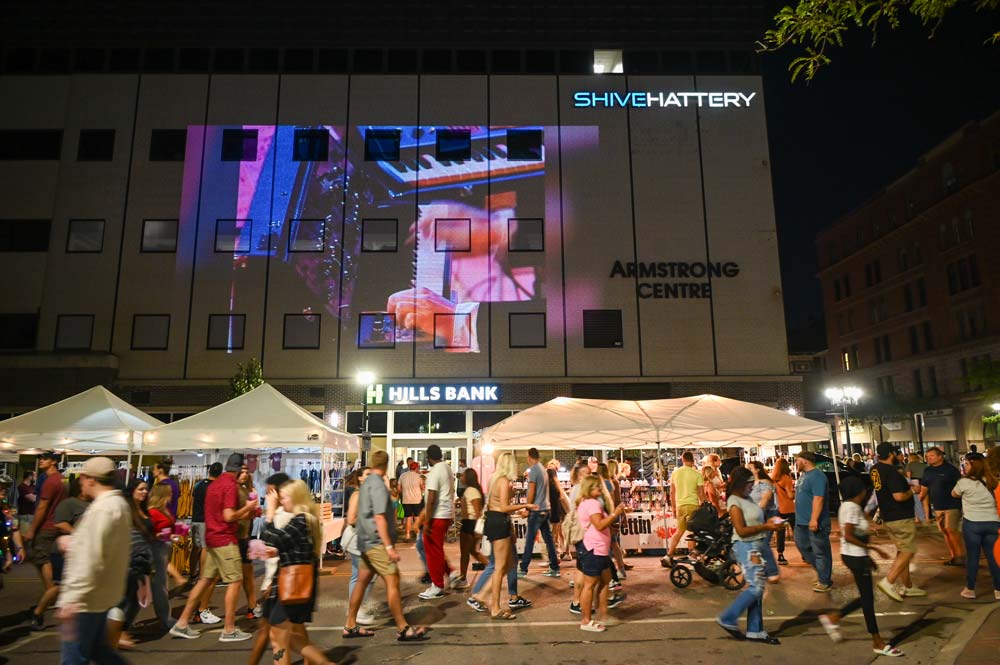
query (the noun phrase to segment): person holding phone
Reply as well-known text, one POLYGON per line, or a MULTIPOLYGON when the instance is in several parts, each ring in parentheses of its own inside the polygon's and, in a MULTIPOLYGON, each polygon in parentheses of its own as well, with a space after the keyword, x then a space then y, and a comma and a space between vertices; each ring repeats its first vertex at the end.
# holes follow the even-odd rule
POLYGON ((824 629, 835 643, 843 640, 840 630, 840 619, 861 607, 863 612, 867 629, 872 638, 873 653, 891 657, 902 657, 904 653, 884 640, 880 635, 875 614, 872 573, 878 566, 870 557, 869 551, 873 551, 883 558, 888 558, 885 552, 869 543, 869 523, 863 510, 869 491, 864 481, 856 476, 848 476, 841 481, 840 488, 843 499, 838 512, 838 518, 841 529, 841 553, 844 564, 852 573, 860 596, 838 610, 820 615, 819 620, 824 629))
POLYGON ((612 562, 611 557, 612 537, 610 527, 617 518, 628 511, 623 503, 608 511, 611 502, 599 476, 589 474, 581 482, 576 512, 579 523, 585 530, 583 539, 576 546, 579 570, 582 574, 582 587, 580 600, 581 620, 580 629, 589 632, 604 632, 607 627, 599 620, 606 620, 608 605, 612 562), (599 600, 597 612, 599 621, 591 618, 592 601, 596 594, 599 600))

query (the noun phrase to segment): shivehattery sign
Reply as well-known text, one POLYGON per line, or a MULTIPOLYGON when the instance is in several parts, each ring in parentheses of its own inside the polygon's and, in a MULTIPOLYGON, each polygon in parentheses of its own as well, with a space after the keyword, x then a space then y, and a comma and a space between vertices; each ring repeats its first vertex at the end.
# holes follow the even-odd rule
POLYGON ((497 403, 501 401, 501 390, 499 384, 373 384, 366 389, 366 400, 368 404, 396 405, 425 404, 497 403))
POLYGON ((573 104, 575 108, 664 108, 675 107, 679 108, 694 107, 725 108, 731 107, 742 108, 750 107, 752 99, 756 96, 756 92, 745 93, 728 91, 722 92, 625 92, 621 93, 614 91, 606 92, 580 91, 573 94, 573 104))

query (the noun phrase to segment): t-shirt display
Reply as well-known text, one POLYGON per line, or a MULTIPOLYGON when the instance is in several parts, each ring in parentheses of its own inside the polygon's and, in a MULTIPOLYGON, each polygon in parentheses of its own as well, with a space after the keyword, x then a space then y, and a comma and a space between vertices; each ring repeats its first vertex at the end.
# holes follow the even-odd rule
POLYGON ((545 469, 539 462, 529 467, 527 481, 535 484, 534 498, 532 502, 538 505, 538 512, 550 510, 548 491, 548 477, 545 469))
POLYGON ((813 509, 813 499, 821 496, 824 500, 824 504, 819 514, 818 523, 821 528, 828 527, 830 523, 830 519, 826 504, 828 482, 824 472, 815 468, 799 476, 796 488, 795 505, 795 516, 796 524, 808 525, 811 520, 813 509))
POLYGON ((357 531, 357 547, 363 553, 375 546, 382 544, 375 522, 375 515, 381 514, 385 516, 391 542, 395 542, 396 526, 395 512, 393 508, 391 495, 386 487, 384 477, 376 473, 371 473, 361 486, 360 491, 358 509, 358 517, 355 527, 357 531))
MULTIPOLYGON (((855 535, 862 538, 869 533, 869 523, 861 506, 852 501, 843 501, 840 506, 838 513, 838 520, 842 530, 845 524, 853 524, 855 535)), ((848 542, 842 535, 841 542, 841 553, 847 556, 864 557, 868 556, 867 549, 848 542)))
POLYGON ((973 522, 996 522, 1000 520, 996 503, 993 494, 983 482, 969 478, 961 478, 954 487, 955 494, 960 494, 964 519, 973 522))
POLYGON ((700 502, 698 498, 697 488, 704 485, 704 479, 701 473, 692 467, 684 465, 676 469, 670 476, 670 481, 676 488, 678 506, 699 506, 700 502))
POLYGON ((240 508, 239 504, 238 489, 234 473, 227 473, 222 474, 208 486, 205 499, 205 542, 208 547, 215 548, 238 543, 238 521, 226 522, 223 518, 223 510, 227 508, 235 510, 240 508))
POLYGON ((911 496, 902 501, 897 501, 892 494, 905 492, 910 489, 909 481, 893 466, 880 461, 870 471, 871 481, 877 497, 880 513, 883 520, 888 522, 906 519, 915 519, 915 505, 911 496))
POLYGON ((927 487, 932 507, 936 510, 943 510, 962 509, 961 500, 953 497, 951 493, 961 476, 959 470, 951 464, 946 462, 938 466, 927 465, 920 480, 921 486, 927 487))
POLYGON ((455 489, 453 472, 449 463, 440 461, 431 468, 426 478, 426 492, 435 491, 437 495, 436 503, 434 508, 433 519, 453 519, 454 513, 454 501, 455 489))
POLYGON ((600 501, 590 498, 580 502, 577 508, 577 517, 582 528, 584 528, 583 544, 586 549, 600 556, 609 556, 611 543, 611 534, 610 529, 599 530, 594 527, 591 521, 591 515, 599 515, 603 516, 606 514, 600 501))

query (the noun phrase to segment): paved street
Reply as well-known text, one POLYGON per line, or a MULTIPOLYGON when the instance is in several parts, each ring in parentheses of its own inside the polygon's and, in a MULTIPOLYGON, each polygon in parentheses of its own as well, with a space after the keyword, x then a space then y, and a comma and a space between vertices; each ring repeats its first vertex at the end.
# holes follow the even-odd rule
MULTIPOLYGON (((814 577, 792 548, 781 583, 769 588, 765 603, 767 629, 781 638, 782 646, 753 645, 728 639, 712 620, 733 594, 696 578, 689 589, 675 590, 655 557, 634 556, 630 560, 636 566, 626 582, 627 603, 612 613, 618 622, 603 634, 582 633, 567 608, 569 600, 568 580, 543 578, 539 566, 522 583, 521 594, 535 602, 535 607, 520 612, 518 621, 498 623, 469 609, 458 592, 436 602, 421 601, 418 564, 412 544, 403 544, 405 609, 411 622, 431 626, 430 640, 414 644, 397 644, 392 628, 383 628, 370 640, 343 641, 339 634, 344 619, 348 562, 331 562, 332 574, 322 578, 319 618, 309 631, 337 662, 429 664, 454 663, 580 663, 637 664, 676 658, 690 665, 713 662, 756 663, 765 658, 794 663, 866 663, 874 660, 860 613, 844 622, 845 642, 832 645, 814 618, 819 611, 852 598, 856 592, 844 567, 835 566, 835 591, 828 596, 810 591, 814 577)), ((910 665, 955 662, 970 637, 997 627, 997 612, 986 627, 976 630, 998 604, 993 601, 984 567, 980 575, 980 600, 969 602, 958 597, 964 569, 940 566, 944 546, 936 532, 924 529, 920 539, 921 548, 914 570, 915 581, 930 592, 929 597, 895 603, 878 594, 877 603, 883 635, 892 636, 907 654, 910 665)), ((22 620, 38 589, 32 570, 26 567, 8 575, 0 623, 0 663, 57 663, 58 636, 53 624, 44 632, 30 633, 22 620)), ((211 662, 218 665, 245 662, 249 644, 224 645, 217 641, 218 630, 208 630, 199 640, 185 641, 161 635, 148 609, 140 616, 139 645, 129 659, 147 665, 211 662)), ((240 620, 241 628, 252 629, 253 621, 240 620)), ((961 662, 977 663, 970 652, 961 662)), ((180 612, 181 598, 175 599, 175 614, 180 612)), ((450 550, 450 559, 457 562, 457 549, 450 550)), ((221 593, 216 593, 216 608, 221 601, 221 593)))

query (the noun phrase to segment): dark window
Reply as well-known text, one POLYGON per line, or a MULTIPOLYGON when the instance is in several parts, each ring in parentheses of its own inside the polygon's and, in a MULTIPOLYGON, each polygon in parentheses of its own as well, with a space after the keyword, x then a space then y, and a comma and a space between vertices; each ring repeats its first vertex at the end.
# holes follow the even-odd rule
POLYGON ((221 72, 238 72, 243 70, 244 64, 244 50, 237 48, 219 48, 215 50, 214 65, 215 70, 221 72))
POLYGON ((881 265, 879 260, 875 260, 873 264, 874 280, 876 284, 881 283, 882 279, 881 265))
POLYGON ((839 279, 834 279, 834 297, 835 301, 841 301, 841 287, 839 279))
POLYGON ((892 360, 892 354, 891 349, 890 338, 887 334, 882 337, 883 351, 883 358, 886 363, 892 360))
POLYGON ((0 349, 7 350, 30 350, 35 348, 38 328, 38 315, 34 313, 2 313, 0 317, 0 349))
POLYGON ((221 156, 221 161, 257 161, 258 129, 224 129, 223 134, 221 156))
POLYGON ((103 241, 105 226, 105 220, 70 219, 68 227, 66 249, 66 253, 100 253, 103 248, 103 241))
POLYGON ((508 218, 508 249, 512 252, 537 252, 544 251, 544 222, 542 218, 508 218))
POLYGON ((174 68, 174 50, 169 48, 147 48, 144 55, 143 64, 143 68, 145 72, 171 72, 174 68))
POLYGON ((177 251, 178 220, 165 220, 147 219, 143 220, 141 244, 141 251, 149 253, 172 253, 177 251))
POLYGON ((313 71, 314 65, 314 53, 312 49, 290 49, 285 49, 284 58, 284 71, 292 73, 309 72, 313 71))
POLYGON ((436 252, 471 252, 471 218, 439 218, 435 220, 434 233, 434 244, 436 252))
POLYGON ((865 277, 866 287, 872 287, 874 282, 873 277, 873 269, 872 264, 865 264, 865 277))
POLYGON ((925 349, 929 351, 934 349, 934 341, 933 334, 932 325, 930 321, 923 322, 923 332, 925 349))
MULTIPOLYGON (((368 410, 368 432, 375 434, 387 434, 387 411, 374 411, 368 410)), ((363 413, 356 411, 347 412, 346 427, 346 432, 354 434, 360 434, 363 430, 363 413)))
POLYGON ((67 73, 70 68, 70 50, 63 48, 46 48, 41 51, 39 65, 39 71, 43 73, 67 73))
POLYGON ((149 161, 184 161, 185 157, 187 133, 186 129, 153 129, 151 135, 149 161))
POLYGON ((381 72, 383 67, 384 54, 381 49, 356 49, 353 54, 353 64, 355 72, 364 73, 374 73, 381 72))
POLYGON ((958 269, 956 263, 950 263, 946 267, 949 294, 953 295, 959 292, 959 284, 958 269))
POLYGON ((396 411, 394 415, 394 433, 429 433, 429 411, 396 411))
POLYGON ((507 146, 507 161, 535 161, 543 159, 543 129, 508 129, 506 133, 507 146))
POLYGON ((215 243, 214 252, 242 254, 249 253, 252 227, 252 221, 248 219, 234 220, 219 219, 216 223, 215 243))
POLYGON ((170 314, 151 314, 149 315, 134 315, 132 328, 131 345, 131 350, 164 350, 168 349, 170 319, 170 314))
POLYGON ((521 52, 516 50, 508 50, 496 50, 491 53, 492 69, 493 73, 519 73, 521 70, 521 52))
POLYGON ((858 344, 853 344, 850 349, 851 361, 851 365, 855 370, 860 369, 859 348, 858 344))
POLYGON ((329 131, 325 129, 296 129, 294 133, 293 152, 292 161, 327 161, 329 152, 329 131))
POLYGON ((511 416, 511 411, 473 411, 472 417, 473 419, 472 431, 478 431, 496 424, 511 416))
POLYGON ((358 347, 370 349, 387 349, 395 348, 395 313, 378 312, 376 313, 361 313, 359 318, 358 347))
POLYGON ((880 364, 883 362, 882 353, 881 337, 877 337, 873 339, 873 344, 875 356, 875 364, 880 364))
POLYGON ((362 222, 362 252, 396 252, 398 241, 398 220, 387 218, 365 218, 362 222))
POLYGON ((921 372, 919 368, 915 368, 912 372, 914 388, 914 393, 916 397, 921 398, 924 396, 923 386, 921 372))
POLYGON ((980 285, 980 277, 978 268, 976 255, 970 255, 967 259, 969 267, 971 286, 976 287, 980 285))
POLYGON ((321 314, 285 314, 283 330, 283 349, 319 349, 321 336, 321 314))
POLYGON ((246 315, 242 314, 209 315, 207 350, 239 350, 244 348, 246 315))
POLYGON ((462 161, 471 159, 471 130, 445 129, 437 129, 436 134, 436 160, 440 162, 449 161, 462 161))
POLYGON ((449 49, 425 49, 422 54, 422 68, 425 73, 447 73, 451 71, 452 67, 452 51, 449 49))
POLYGON ((324 251, 325 243, 325 219, 293 219, 289 225, 289 232, 288 247, 290 252, 299 253, 319 253, 324 251))
POLYGON ((937 379, 936 369, 933 365, 927 368, 928 384, 929 392, 931 397, 937 397, 939 394, 939 389, 937 379))
POLYGON ((910 284, 906 284, 903 288, 904 308, 906 312, 912 311, 914 306, 912 288, 910 284))
POLYGON ((182 72, 206 72, 210 70, 211 53, 209 49, 205 48, 182 48, 179 52, 179 70, 182 72))
POLYGON ((542 312, 532 313, 509 313, 509 348, 546 348, 546 314, 542 312))
POLYGON ((900 272, 905 272, 909 267, 909 257, 908 252, 906 248, 900 248, 898 254, 899 268, 900 272))
POLYGON ((470 313, 455 313, 451 314, 434 312, 434 349, 467 349, 471 348, 472 333, 472 322, 470 313))
POLYGON ((456 68, 459 73, 485 73, 487 69, 487 59, 486 52, 481 50, 458 50, 456 54, 456 68))
POLYGON ((456 410, 454 411, 432 411, 430 415, 431 429, 431 433, 437 434, 454 433, 462 433, 466 432, 466 414, 464 410, 456 410))
POLYGON ((851 298, 851 286, 850 279, 849 275, 843 275, 843 280, 844 298, 851 298))
POLYGON ((910 353, 914 355, 919 353, 919 340, 918 331, 916 326, 910 326, 908 329, 908 333, 910 349, 910 353))
POLYGON ((29 220, 0 220, 0 252, 48 252, 51 221, 47 220, 29 220))
POLYGON ((9 129, 0 131, 0 160, 57 160, 61 158, 61 145, 63 133, 61 129, 9 129))
POLYGON ((927 297, 926 286, 924 278, 921 277, 916 280, 917 296, 917 302, 919 307, 925 307, 927 304, 927 297))
POLYGON ((365 132, 365 161, 399 161, 400 155, 401 129, 368 128, 365 132))
POLYGON ((622 310, 583 310, 584 348, 623 348, 622 310))
POLYGON ((115 129, 84 129, 80 131, 77 155, 77 161, 112 161, 114 152, 115 134, 115 129))
POLYGON ((277 49, 259 48, 255 48, 249 50, 248 67, 249 72, 274 72, 278 70, 279 53, 277 49))
POLYGON ((59 350, 91 350, 94 320, 94 315, 58 315, 57 318, 54 349, 59 350))

